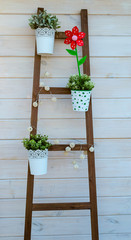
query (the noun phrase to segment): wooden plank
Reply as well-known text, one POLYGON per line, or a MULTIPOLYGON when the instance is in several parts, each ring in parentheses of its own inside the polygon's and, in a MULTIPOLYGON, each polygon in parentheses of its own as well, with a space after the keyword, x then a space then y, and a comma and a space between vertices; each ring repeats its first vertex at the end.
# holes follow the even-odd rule
MULTIPOLYGON (((130 68, 131 62, 131 58, 126 57, 118 58, 113 58, 109 57, 111 58, 91 58, 91 76, 94 77, 130 77, 131 75, 130 68)), ((30 78, 33 76, 33 58, 31 57, 24 57, 20 58, 16 57, 3 57, 5 58, 0 58, 0 77, 2 78, 6 77, 7 78, 13 78, 17 77, 30 78)), ((46 67, 46 71, 50 72, 51 77, 68 77, 72 74, 76 73, 77 72, 77 68, 75 58, 72 62, 73 57, 69 57, 65 58, 63 57, 59 58, 55 57, 52 58, 48 57, 45 61, 43 58, 42 62, 41 77, 44 77, 45 69, 46 67), (58 65, 59 67, 59 72, 58 69, 58 65)))
POLYGON ((90 0, 87 2, 86 0, 82 0, 81 5, 79 5, 79 1, 78 0, 70 2, 69 0, 65 1, 66 0, 59 1, 55 4, 53 0, 51 0, 49 5, 48 0, 45 0, 44 3, 40 0, 36 2, 31 3, 33 2, 30 0, 27 2, 24 0, 18 4, 17 0, 12 0, 10 5, 8 0, 5 0, 2 5, 1 8, 1 13, 13 13, 22 14, 20 13, 29 14, 36 13, 36 10, 38 6, 44 7, 44 8, 49 10, 47 11, 56 14, 79 14, 80 12, 80 8, 88 8, 90 14, 122 14, 122 15, 126 14, 130 14, 131 8, 130 4, 130 0, 124 0, 126 1, 119 0, 119 4, 115 1, 111 0, 110 3, 101 1, 94 0, 93 2, 90 0))
MULTIPOLYGON (((98 202, 99 215, 101 216, 122 215, 130 215, 131 213, 131 197, 113 197, 109 196, 111 197, 99 197, 97 198, 98 202)), ((0 217, 7 218, 11 218, 24 217, 25 213, 25 199, 0 199, 0 217)), ((64 217, 68 217, 85 216, 89 216, 90 214, 91 213, 87 210, 83 211, 76 211, 78 210, 71 211, 67 210, 69 211, 55 211, 37 212, 33 212, 33 217, 41 217, 39 216, 46 217, 58 217, 56 216, 64 217)), ((47 198, 45 199, 34 199, 35 204, 36 203, 49 203, 56 202, 54 203, 61 202, 72 202, 70 201, 77 202, 82 201, 84 202, 88 199, 82 198, 58 198, 60 199, 54 198, 47 198)))
MULTIPOLYGON (((32 236, 32 240, 36 240, 36 238, 40 240, 46 240, 44 239, 51 240, 57 240, 55 239, 62 240, 79 240, 80 235, 76 236, 78 235, 69 235, 67 236, 45 236, 47 237, 41 236, 32 236)), ((130 240, 131 234, 109 234, 111 235, 105 234, 100 234, 101 240, 108 240, 110 236, 110 239, 113 240, 117 240, 118 238, 118 236, 120 240, 130 240)), ((23 240, 23 238, 21 237, 3 237, 1 238, 0 236, 0 240, 13 240, 17 238, 17 240, 23 240)), ((90 240, 91 238, 91 236, 89 235, 83 235, 82 237, 81 235, 81 240, 90 240)))
MULTIPOLYGON (((48 173, 45 175, 39 176, 34 178, 47 178, 45 179, 54 178, 60 179, 62 178, 66 180, 68 178, 84 178, 88 177, 87 168, 87 163, 86 159, 82 160, 80 159, 80 155, 77 156, 74 160, 78 165, 80 167, 77 169, 75 169, 73 164, 73 159, 68 157, 69 156, 68 154, 67 159, 61 157, 60 159, 54 158, 49 157, 48 166, 48 173)), ((130 158, 107 158, 103 159, 96 159, 96 177, 99 178, 111 178, 120 177, 118 178, 126 177, 130 177, 130 173, 131 163, 130 158)), ((27 164, 28 164, 27 160, 0 160, 0 179, 25 179, 27 176, 27 164)))
MULTIPOLYGON (((93 111, 94 115, 93 116, 94 118, 105 119, 118 119, 131 118, 131 99, 93 99, 93 111)), ((41 102, 39 106, 39 119, 50 118, 58 118, 79 119, 84 118, 84 113, 80 112, 77 112, 73 111, 72 106, 71 99, 69 99, 64 98, 56 101, 57 102, 52 102, 51 99, 45 99, 41 100, 41 102)), ((1 99, 0 102, 0 110, 1 114, 0 116, 1 120, 4 119, 29 119, 30 117, 30 110, 31 100, 29 99, 25 99, 21 100, 21 99, 16 100, 12 99, 8 100, 9 99, 1 99)))
MULTIPOLYGON (((37 236, 32 236, 32 240, 36 240, 36 237, 39 240, 46 240, 44 239, 49 240, 79 240, 80 236, 79 235, 75 235, 59 236, 39 236, 35 235, 37 236)), ((131 234, 127 233, 129 234, 124 234, 120 233, 122 234, 100 234, 100 239, 103 240, 109 240, 110 237, 110 240, 118 240, 118 236, 119 238, 119 240, 130 240, 131 236, 131 234)), ((0 237, 0 240, 15 240, 15 239, 19 240, 23 240, 23 237, 18 237, 14 236, 12 237, 0 237)), ((81 240, 90 240, 91 238, 91 236, 89 235, 81 235, 81 240)))
MULTIPOLYGON (((130 94, 131 84, 130 78, 92 78, 92 80, 95 84, 95 87, 92 94, 93 99, 96 98, 110 98, 108 99, 115 98, 130 98, 130 94)), ((31 100, 32 83, 32 79, 30 78, 2 78, 0 80, 0 98, 2 99, 11 98, 15 99, 24 98, 28 99, 29 97, 31 100)), ((42 78, 40 82, 44 82, 45 86, 60 87, 66 87, 67 81, 68 83, 68 78, 42 78)), ((58 95, 55 97, 59 98, 63 98, 65 96, 58 95)), ((40 98, 47 98, 48 96, 41 95, 40 98)), ((66 95, 66 99, 68 96, 70 99, 70 96, 66 95)))
MULTIPOLYGON (((114 56, 116 57, 121 56, 119 57, 126 56, 131 56, 131 44, 130 37, 128 36, 114 36, 116 37, 110 36, 91 36, 89 37, 90 43, 90 56, 93 57, 106 57, 110 56, 110 57, 114 56)), ((0 56, 15 56, 13 57, 20 56, 34 56, 34 52, 35 38, 34 36, 1 36, 0 39, 1 45, 0 52, 0 56)), ((57 56, 69 56, 69 55, 66 50, 65 50, 68 46, 63 44, 64 40, 56 40, 55 42, 54 53, 52 57, 57 56)), ((83 55, 81 54, 81 48, 79 48, 79 56, 83 55)))
MULTIPOLYGON (((33 220, 32 231, 32 235, 37 236, 44 236, 46 237, 48 235, 54 237, 54 233, 59 236, 63 235, 67 236, 72 234, 75 235, 81 235, 81 231, 83 236, 84 235, 90 234, 90 218, 89 216, 85 217, 74 217, 76 218, 68 217, 64 218, 60 217, 56 218, 34 218, 33 220)), ((103 233, 108 234, 108 238, 109 240, 110 233, 113 232, 113 234, 124 234, 130 233, 130 215, 125 215, 121 216, 101 216, 99 217, 100 227, 100 233, 103 234, 103 233)), ((23 235, 23 225, 24 219, 22 218, 10 218, 6 219, 2 218, 0 220, 0 232, 1 237, 4 236, 18 236, 18 237, 23 235), (7 232, 7 224, 9 227, 7 232)))
MULTIPOLYGON (((79 179, 65 179, 52 179, 36 179, 35 183, 34 192, 34 198, 68 198, 72 195, 72 198, 86 198, 89 196, 88 191, 88 183, 87 179, 83 178, 79 179)), ((131 179, 129 178, 105 178, 103 181, 103 178, 98 178, 97 181, 98 196, 101 197, 121 197, 130 196, 131 194, 131 179)), ((20 198, 25 198, 26 188, 26 181, 24 180, 19 180, 19 178, 16 182, 16 180, 0 180, 0 187, 1 193, 0 197, 1 199, 8 198, 16 199, 17 198, 22 199, 20 198)))
MULTIPOLYGON (((116 15, 91 15, 89 11, 89 35, 92 36, 98 35, 103 36, 109 35, 111 36, 115 35, 116 36, 126 36, 126 35, 130 36, 131 34, 131 16, 129 15, 122 16, 116 15)), ((18 14, 14 15, 7 14, 5 15, 0 15, 0 26, 1 32, 0 30, 0 35, 5 36, 30 36, 35 35, 35 31, 34 31, 30 28, 28 24, 28 20, 30 17, 30 15, 23 15, 25 14, 19 15, 18 14)), ((60 32, 61 31, 65 31, 66 29, 70 29, 76 25, 80 28, 81 28, 80 23, 80 16, 78 15, 73 15, 67 14, 69 15, 63 15, 59 14, 58 17, 61 24, 60 32)), ((103 51, 102 48, 101 51, 103 51)))
MULTIPOLYGON (((104 159, 107 158, 127 158, 131 157, 131 150, 130 152, 131 146, 131 140, 129 139, 96 139, 95 142, 96 158, 104 159)), ((10 159, 15 160, 27 159, 27 152, 23 147, 21 141, 22 140, 2 140, 0 141, 1 147, 1 152, 0 159, 5 160, 10 159)), ((62 158, 67 158, 67 156, 64 155, 64 152, 49 152, 49 157, 62 158)), ((70 152, 68 155, 68 157, 73 159, 76 158, 78 158, 78 152, 70 152)), ((70 144, 69 143, 73 140, 65 140, 64 143, 70 144)), ((62 142, 64 141, 60 139, 61 144, 62 142)), ((83 141, 78 141, 81 142, 83 141)))
MULTIPOLYGON (((70 139, 77 139, 84 139, 86 138, 86 134, 83 127, 85 123, 85 119, 69 119, 71 120, 65 119, 40 119, 38 122, 38 128, 40 133, 45 134, 45 133, 51 138, 61 138, 70 139), (76 129, 78 129, 77 131, 76 133, 76 129)), ((94 119, 94 135, 95 139, 108 138, 108 139, 117 138, 125 139, 126 138, 130 138, 131 134, 130 123, 130 119, 94 119)), ((29 136, 29 131, 28 133, 27 129, 30 125, 30 121, 28 120, 22 119, 24 120, 19 119, 19 121, 17 120, 0 120, 0 133, 1 131, 0 139, 22 139, 29 136)))
POLYGON ((70 202, 68 203, 34 203, 33 206, 33 211, 46 211, 61 210, 84 210, 91 209, 91 203, 89 202, 81 202, 73 203, 75 202, 70 202))

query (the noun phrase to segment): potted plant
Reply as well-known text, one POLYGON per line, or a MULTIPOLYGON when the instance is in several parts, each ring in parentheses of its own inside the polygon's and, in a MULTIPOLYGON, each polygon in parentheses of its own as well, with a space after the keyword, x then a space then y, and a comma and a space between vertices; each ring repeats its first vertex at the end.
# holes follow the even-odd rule
POLYGON ((33 29, 35 29, 37 45, 37 54, 41 55, 48 54, 53 54, 54 45, 55 33, 56 29, 60 28, 59 21, 58 23, 58 18, 54 15, 48 14, 46 10, 42 11, 41 10, 38 14, 32 15, 30 19, 29 20, 29 26, 33 29))
POLYGON ((89 76, 85 74, 81 74, 80 69, 80 65, 82 65, 85 61, 87 56, 85 56, 79 60, 78 56, 77 45, 79 46, 83 46, 84 44, 82 39, 85 37, 85 33, 83 32, 79 32, 79 30, 77 26, 76 26, 72 28, 72 31, 68 30, 64 32, 67 37, 64 42, 66 44, 71 44, 71 49, 73 50, 67 49, 65 50, 71 55, 76 56, 78 70, 78 74, 77 74, 70 76, 67 86, 67 87, 71 89, 72 103, 74 112, 75 111, 88 111, 89 104, 90 100, 91 91, 94 87, 94 83, 91 81, 90 76, 89 76))
POLYGON ((48 140, 48 136, 45 135, 43 136, 39 134, 33 135, 31 133, 30 138, 25 138, 23 139, 23 143, 24 147, 28 150, 28 157, 30 166, 31 174, 34 175, 40 175, 45 174, 47 173, 47 169, 48 153, 48 149, 51 145, 52 144, 47 141, 48 140))

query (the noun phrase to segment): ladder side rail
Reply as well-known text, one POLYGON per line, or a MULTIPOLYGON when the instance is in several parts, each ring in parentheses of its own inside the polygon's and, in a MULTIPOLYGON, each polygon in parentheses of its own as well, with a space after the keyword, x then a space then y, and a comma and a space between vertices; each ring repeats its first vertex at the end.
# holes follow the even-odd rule
MULTIPOLYGON (((39 94, 39 90, 40 74, 41 56, 39 55, 37 55, 37 50, 36 41, 35 44, 35 49, 34 68, 33 83, 32 98, 31 117, 31 125, 33 129, 32 134, 34 134, 34 136, 37 132, 37 126, 38 108, 33 108, 33 103, 36 99, 36 97, 38 101, 39 94)), ((32 218, 33 200, 34 179, 34 177, 32 174, 31 176, 29 163, 28 161, 28 168, 27 185, 26 202, 25 221, 24 240, 31 240, 31 234, 32 218)), ((38 8, 37 12, 38 12, 44 9, 41 8, 38 8)))
MULTIPOLYGON (((90 152, 89 149, 91 145, 94 145, 93 134, 93 129, 92 110, 92 96, 91 96, 88 113, 87 111, 85 114, 86 122, 86 128, 87 144, 88 162, 88 166, 89 186, 90 199, 91 207, 91 224, 92 240, 99 240, 98 225, 97 203, 96 186, 95 166, 95 157, 94 152, 90 152)), ((90 76, 90 64, 89 47, 89 43, 88 24, 88 14, 87 9, 82 9, 81 12, 81 27, 82 31, 86 33, 86 35, 84 39, 83 38, 84 43, 83 50, 82 48, 83 56, 85 56, 86 54, 87 58, 83 66, 83 70, 84 74, 86 74, 90 76)))

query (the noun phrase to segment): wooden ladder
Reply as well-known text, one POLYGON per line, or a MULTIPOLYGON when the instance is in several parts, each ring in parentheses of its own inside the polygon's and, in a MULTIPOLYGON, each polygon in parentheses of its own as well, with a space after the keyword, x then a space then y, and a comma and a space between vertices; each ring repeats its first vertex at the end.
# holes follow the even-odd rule
MULTIPOLYGON (((86 126, 87 144, 78 145, 80 144, 75 145, 74 151, 78 151, 82 150, 87 151, 88 155, 88 166, 89 186, 89 190, 90 202, 81 202, 59 203, 33 203, 33 194, 34 180, 34 176, 30 174, 30 168, 28 162, 28 170, 27 189, 26 204, 25 221, 25 225, 24 240, 31 240, 32 211, 40 211, 75 210, 82 210, 89 209, 91 213, 91 224, 92 240, 99 240, 98 227, 97 205, 96 188, 95 165, 95 161, 94 152, 89 151, 90 146, 94 146, 93 135, 92 109, 92 98, 91 96, 88 112, 85 113, 86 122, 86 126)), ((41 56, 37 54, 36 43, 35 45, 35 57, 34 66, 33 87, 32 98, 31 121, 31 125, 33 128, 32 134, 36 134, 37 130, 37 125, 38 107, 33 107, 33 103, 39 96, 39 94, 51 94, 43 88, 41 89, 39 85, 40 83, 40 74, 41 56)), ((90 68, 89 49, 88 26, 88 14, 87 9, 81 9, 81 30, 87 34, 83 40, 84 44, 82 51, 84 56, 88 56, 83 66, 83 73, 90 76, 90 68)), ((52 94, 70 94, 70 89, 58 87, 51 87, 50 89, 52 94)), ((61 144, 56 145, 52 145, 49 149, 49 151, 64 151, 67 145, 61 144)), ((58 32, 54 35, 56 39, 65 39, 66 37, 64 32, 58 32)), ((38 8, 37 12, 45 10, 42 8, 38 8)))

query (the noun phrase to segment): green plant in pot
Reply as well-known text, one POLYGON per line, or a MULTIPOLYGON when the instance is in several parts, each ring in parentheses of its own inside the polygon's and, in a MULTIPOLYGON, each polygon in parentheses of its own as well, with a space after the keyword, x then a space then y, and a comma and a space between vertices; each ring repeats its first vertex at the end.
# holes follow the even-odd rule
POLYGON ((66 49, 67 52, 71 55, 76 56, 78 70, 78 74, 77 74, 70 76, 67 86, 67 87, 71 89, 72 103, 74 112, 75 111, 88 111, 88 110, 90 99, 91 92, 94 87, 94 83, 91 81, 90 76, 89 76, 85 74, 81 74, 80 69, 80 65, 81 65, 85 62, 86 58, 86 56, 85 56, 79 60, 78 56, 77 45, 79 46, 83 46, 84 44, 82 39, 85 37, 85 33, 83 32, 79 32, 79 30, 77 26, 73 27, 71 32, 70 30, 65 31, 65 34, 67 37, 64 42, 66 44, 71 44, 71 49, 66 49))
POLYGON ((32 135, 31 133, 30 138, 24 138, 22 142, 23 142, 24 147, 28 150, 28 157, 30 166, 31 174, 34 175, 39 175, 46 174, 47 172, 48 153, 48 149, 51 145, 52 144, 48 142, 48 136, 44 135, 39 135, 41 134, 32 135))
POLYGON ((36 34, 37 48, 37 54, 42 55, 49 54, 53 54, 54 44, 55 35, 55 31, 59 28, 60 28, 59 21, 58 23, 58 18, 54 15, 48 14, 46 10, 42 11, 41 10, 38 14, 32 15, 30 19, 29 20, 29 26, 33 29, 34 29, 36 34))

